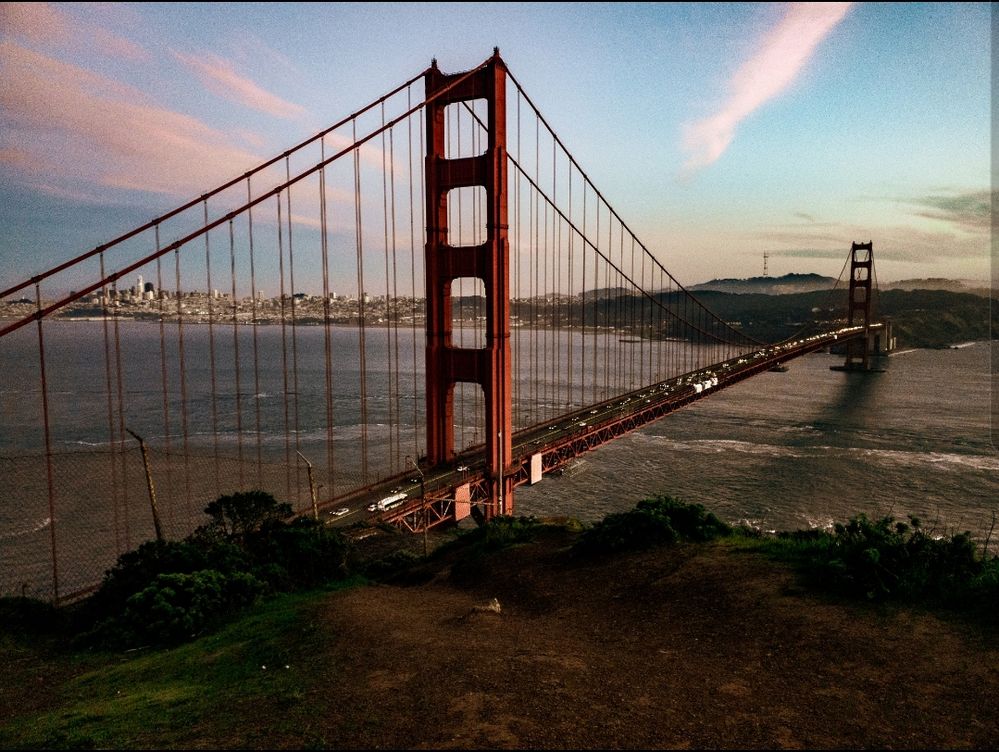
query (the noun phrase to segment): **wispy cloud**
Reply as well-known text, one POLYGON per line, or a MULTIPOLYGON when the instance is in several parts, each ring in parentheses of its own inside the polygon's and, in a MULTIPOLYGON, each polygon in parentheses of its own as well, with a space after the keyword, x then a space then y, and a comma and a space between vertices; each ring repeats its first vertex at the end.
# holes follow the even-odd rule
POLYGON ((211 186, 260 162, 259 157, 231 145, 229 137, 195 118, 154 105, 141 92, 103 76, 54 59, 9 41, 0 42, 0 65, 5 71, 5 85, 0 87, 0 111, 5 125, 0 134, 4 173, 41 191, 56 188, 69 193, 90 192, 100 196, 104 187, 186 196, 211 186))
POLYGON ((987 190, 953 195, 930 195, 909 200, 905 202, 922 208, 915 212, 916 216, 948 222, 966 231, 979 232, 989 232, 991 228, 991 195, 987 190))
POLYGON ((282 119, 295 119, 305 114, 305 108, 287 101, 267 91, 250 79, 238 74, 230 61, 212 54, 199 57, 174 51, 176 57, 195 72, 207 88, 217 94, 256 110, 282 119))
POLYGON ((781 21, 758 45, 759 51, 742 64, 729 82, 730 95, 714 115, 684 126, 684 146, 690 155, 684 166, 684 173, 688 175, 715 162, 725 151, 731 143, 738 125, 755 110, 787 89, 801 73, 819 44, 846 15, 852 3, 791 3, 781 21))
POLYGON ((927 231, 903 225, 897 225, 872 228, 843 224, 838 232, 815 232, 769 230, 758 233, 761 243, 772 256, 824 259, 845 259, 852 241, 865 242, 870 239, 874 244, 875 258, 879 261, 903 262, 928 266, 964 261, 986 262, 988 257, 988 243, 981 238, 944 231, 927 231))
POLYGON ((113 33, 86 18, 72 18, 57 6, 47 3, 0 3, 0 27, 7 36, 42 45, 57 45, 62 49, 90 49, 103 55, 137 62, 151 59, 149 53, 135 42, 113 33))

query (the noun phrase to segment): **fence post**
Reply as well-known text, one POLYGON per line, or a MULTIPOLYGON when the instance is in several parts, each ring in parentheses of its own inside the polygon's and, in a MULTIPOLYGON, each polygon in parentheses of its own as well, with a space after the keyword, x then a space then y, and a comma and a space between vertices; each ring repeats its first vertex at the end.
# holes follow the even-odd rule
POLYGON ((300 451, 296 451, 296 454, 307 464, 307 471, 310 488, 312 506, 314 519, 318 521, 319 517, 317 501, 317 493, 313 476, 313 468, 311 463, 300 451))
POLYGON ((143 438, 138 435, 126 427, 126 431, 136 439, 139 443, 142 455, 148 492, 150 500, 153 522, 157 541, 161 542, 164 540, 158 511, 153 481, 150 469, 148 454, 143 438))

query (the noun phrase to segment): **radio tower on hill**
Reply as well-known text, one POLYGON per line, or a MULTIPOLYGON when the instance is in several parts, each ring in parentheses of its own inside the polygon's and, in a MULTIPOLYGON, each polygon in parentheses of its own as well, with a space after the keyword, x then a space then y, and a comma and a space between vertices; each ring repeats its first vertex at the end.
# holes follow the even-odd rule
POLYGON ((763 257, 763 276, 768 278, 768 253, 764 250, 763 257))

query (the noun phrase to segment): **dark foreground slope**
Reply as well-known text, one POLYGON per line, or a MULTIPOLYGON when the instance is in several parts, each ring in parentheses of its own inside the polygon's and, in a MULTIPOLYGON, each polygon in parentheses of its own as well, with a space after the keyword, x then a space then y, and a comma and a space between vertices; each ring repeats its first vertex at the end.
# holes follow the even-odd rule
POLYGON ((52 680, 52 663, 42 677, 40 657, 23 653, 0 698, 0 746, 199 747, 476 748, 922 748, 991 747, 999 737, 999 646, 983 629, 918 611, 831 600, 802 590, 791 572, 740 539, 627 554, 581 563, 567 556, 573 534, 557 527, 536 542, 490 553, 447 556, 388 583, 298 598, 268 621, 266 616, 172 651, 99 657, 52 680), (25 705, 16 701, 18 690, 33 699, 25 705))

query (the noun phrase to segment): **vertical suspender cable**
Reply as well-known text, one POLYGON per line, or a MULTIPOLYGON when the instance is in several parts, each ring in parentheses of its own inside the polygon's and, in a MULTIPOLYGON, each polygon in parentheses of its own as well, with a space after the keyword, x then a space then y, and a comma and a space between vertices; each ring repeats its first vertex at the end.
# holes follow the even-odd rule
POLYGON ((124 547, 130 550, 130 533, 128 520, 129 502, 129 490, 125 441, 123 399, 123 385, 120 349, 120 337, 118 311, 116 307, 112 320, 113 324, 115 357, 116 395, 118 418, 118 450, 121 467, 122 491, 122 506, 124 533, 124 547))
MULTIPOLYGON (((109 446, 113 450, 109 453, 110 465, 111 486, 116 553, 120 554, 122 550, 119 527, 118 486, 116 459, 113 452, 115 431, 114 430, 109 335, 108 330, 108 297, 106 285, 102 285, 101 292, 105 365, 109 446)), ((99 256, 101 279, 106 279, 104 260, 104 253, 100 252, 99 256)), ((163 337, 162 306, 161 302, 160 332, 161 336, 161 362, 165 363, 163 359, 163 337)), ((164 419, 166 424, 165 369, 164 371, 164 419)), ((169 438, 169 429, 165 427, 165 434, 169 438)))
POLYGON ((392 375, 395 381, 395 413, 396 453, 395 461, 397 469, 403 466, 401 443, 401 430, 402 426, 400 388, 399 314, 398 274, 397 255, 396 203, 395 186, 394 155, 394 133, 390 128, 389 136, 390 196, 392 259, 392 288, 391 315, 389 319, 392 327, 394 344, 394 359, 395 367, 392 375))
MULTIPOLYGON (((211 408, 214 457, 215 491, 217 495, 221 494, 220 461, 219 456, 219 433, 217 403, 217 390, 214 331, 214 289, 212 283, 210 257, 209 233, 206 229, 204 233, 205 248, 206 282, 207 287, 208 307, 209 359, 211 384, 211 408)), ((203 200, 203 216, 204 226, 208 226, 208 202, 206 196, 203 200)))
POLYGON ((587 249, 585 241, 585 235, 587 231, 587 193, 585 180, 583 186, 583 199, 582 203, 583 215, 583 226, 584 242, 581 243, 582 261, 580 297, 581 331, 580 405, 586 405, 586 370, 587 366, 586 357, 586 259, 587 249))
MULTIPOLYGON (((420 147, 420 156, 417 160, 419 172, 419 199, 418 203, 420 214, 420 237, 421 247, 426 241, 426 223, 425 168, 425 161, 423 157, 423 149, 425 144, 424 117, 417 117, 418 125, 418 135, 420 147)), ((416 422, 416 429, 417 443, 419 442, 420 428, 420 423, 416 422)), ((414 396, 417 392, 417 383, 414 366, 414 396)), ((415 352, 416 332, 414 323, 414 364, 416 356, 415 352)), ((416 294, 415 279, 413 288, 414 300, 416 294)), ((426 315, 426 300, 424 300, 424 315, 426 315)), ((424 277, 426 273, 424 269, 424 277)))
POLYGON ((238 308, 235 255, 234 230, 234 223, 231 218, 228 223, 229 229, 229 237, 231 272, 232 315, 235 375, 235 424, 237 443, 239 489, 244 491, 244 480, 241 407, 241 368, 239 351, 238 308))
MULTIPOLYGON (((566 370, 568 375, 567 384, 567 402, 571 405, 573 401, 573 340, 574 334, 572 322, 573 261, 574 233, 571 226, 566 228, 566 233, 568 237, 568 271, 566 295, 567 294, 566 310, 567 316, 567 366, 566 370)), ((568 206, 569 222, 572 222, 572 167, 571 162, 568 166, 568 206)))
POLYGON ((281 196, 280 191, 275 195, 277 211, 277 239, 278 245, 279 281, 282 359, 283 397, 283 408, 285 444, 286 501, 291 502, 291 461, 289 403, 288 368, 285 303, 286 299, 284 268, 283 231, 283 221, 281 196))
MULTIPOLYGON (((388 199, 388 178, 386 136, 384 129, 381 134, 383 206, 383 241, 385 277, 384 318, 386 337, 387 381, 387 400, 386 405, 388 417, 387 422, 389 433, 387 445, 388 451, 388 466, 392 475, 395 471, 395 467, 393 455, 393 427, 394 423, 393 410, 394 405, 393 360, 390 317, 391 283, 389 261, 389 222, 388 199)), ((381 126, 385 125, 384 101, 381 105, 381 126)))
MULTIPOLYGON (((357 272, 357 289, 359 308, 359 341, 360 389, 360 412, 362 477, 364 486, 368 484, 368 457, 366 360, 365 343, 365 315, 363 261, 363 245, 359 147, 354 149, 355 217, 357 272)), ((353 124, 353 138, 356 146, 356 118, 353 124)))
MULTIPOLYGON (((166 486, 170 491, 172 502, 174 498, 174 492, 172 480, 172 460, 170 456, 171 444, 168 398, 168 382, 165 337, 165 325, 164 304, 165 296, 162 280, 161 258, 156 258, 156 265, 157 280, 156 285, 156 295, 158 299, 159 337, 161 377, 161 391, 163 414, 164 448, 167 457, 166 468, 166 486)), ((174 516, 176 503, 170 503, 167 508, 169 521, 171 526, 175 525, 174 516)), ((155 239, 156 249, 160 250, 160 233, 158 223, 155 227, 155 239)), ((103 278, 103 254, 101 254, 101 269, 103 278)))
MULTIPOLYGON (((409 197, 410 232, 411 303, 411 332, 413 392, 413 457, 417 459, 420 455, 419 448, 419 423, 417 410, 418 400, 417 365, 417 327, 416 262, 415 212, 414 207, 413 174, 412 116, 407 119, 408 151, 409 197)), ((411 89, 407 87, 407 110, 412 109, 411 98, 411 89)))
MULTIPOLYGON (((286 193, 288 233, 289 282, 291 295, 290 302, 292 325, 292 361, 294 420, 295 444, 296 456, 300 449, 299 396, 298 365, 297 330, 293 245, 292 228, 293 223, 291 197, 292 189, 289 184, 286 193)), ((295 464, 296 474, 296 502, 301 500, 301 466, 296 460, 295 464)), ((290 156, 286 156, 286 178, 290 183, 290 156)))
MULTIPOLYGON (((335 486, 333 430, 334 417, 333 406, 333 376, 330 327, 331 323, 330 316, 329 253, 328 220, 326 191, 326 168, 322 167, 319 174, 321 240, 324 330, 324 390, 326 413, 327 481, 328 498, 336 497, 335 486)), ((321 161, 325 161, 325 136, 321 140, 321 161)))
MULTIPOLYGON (((515 375, 512 387, 512 399, 515 413, 514 418, 515 424, 521 412, 520 401, 522 399, 520 390, 522 380, 521 365, 523 361, 521 348, 522 342, 520 325, 522 321, 519 305, 522 299, 521 282, 521 256, 523 247, 521 233, 521 180, 518 175, 515 185, 515 212, 514 219, 516 243, 516 251, 514 257, 515 295, 518 327, 513 354, 513 370, 515 375)), ((518 164, 521 159, 521 97, 518 89, 516 108, 516 148, 518 164)), ((517 425, 521 428, 525 427, 522 422, 517 425)))
MULTIPOLYGON (((181 404, 181 418, 183 443, 185 486, 186 513, 189 520, 192 518, 191 501, 190 466, 189 435, 187 393, 183 315, 180 260, 179 255, 179 248, 174 250, 175 264, 175 286, 177 298, 179 373, 179 377, 181 404)), ((124 423, 120 405, 119 410, 121 420, 120 433, 124 437, 124 423)), ((119 400, 121 389, 120 383, 121 375, 121 370, 119 365, 119 400)), ((126 507, 126 538, 128 535, 128 520, 126 507)), ((127 495, 127 481, 125 487, 127 495)))
POLYGON ((42 399, 43 422, 46 459, 46 464, 50 541, 52 555, 53 597, 54 602, 58 602, 59 596, 59 583, 57 557, 55 499, 48 402, 48 394, 45 361, 45 353, 43 333, 43 318, 41 314, 42 307, 40 293, 40 284, 36 282, 35 287, 37 312, 37 335, 39 358, 40 387, 42 399))
MULTIPOLYGON (((252 206, 247 211, 248 238, 250 265, 250 283, 253 349, 254 383, 254 404, 256 439, 256 482, 258 488, 262 488, 262 448, 261 425, 261 410, 260 403, 262 398, 259 375, 259 353, 257 303, 258 293, 256 285, 252 206)), ((247 202, 251 200, 252 196, 251 187, 251 178, 247 174, 247 202)))

